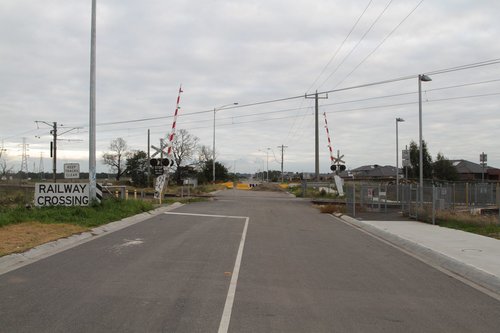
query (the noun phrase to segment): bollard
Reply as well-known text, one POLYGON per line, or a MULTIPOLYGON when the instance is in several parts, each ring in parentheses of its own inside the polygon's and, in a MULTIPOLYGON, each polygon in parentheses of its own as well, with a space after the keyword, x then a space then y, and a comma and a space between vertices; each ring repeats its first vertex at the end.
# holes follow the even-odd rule
POLYGON ((125 200, 128 200, 128 197, 129 193, 127 189, 125 189, 125 200))
POLYGON ((137 200, 137 191, 138 190, 134 189, 134 199, 137 200))
POLYGON ((115 197, 118 198, 119 198, 118 190, 116 190, 115 193, 115 197))

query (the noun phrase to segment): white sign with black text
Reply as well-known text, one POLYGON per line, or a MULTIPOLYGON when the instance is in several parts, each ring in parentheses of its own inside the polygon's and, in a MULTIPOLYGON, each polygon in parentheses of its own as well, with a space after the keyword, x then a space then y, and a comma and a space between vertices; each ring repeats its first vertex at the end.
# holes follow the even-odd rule
POLYGON ((67 179, 78 179, 80 176, 80 167, 79 163, 65 163, 64 166, 64 178, 67 179))
POLYGON ((35 206, 87 206, 89 203, 89 183, 35 183, 35 206))

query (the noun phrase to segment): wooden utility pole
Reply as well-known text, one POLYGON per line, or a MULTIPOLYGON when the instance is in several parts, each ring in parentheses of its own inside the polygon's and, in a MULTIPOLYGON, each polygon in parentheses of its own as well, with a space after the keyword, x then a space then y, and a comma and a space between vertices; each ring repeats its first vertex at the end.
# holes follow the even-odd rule
POLYGON ((282 145, 277 147, 280 148, 281 148, 281 183, 285 182, 284 181, 284 167, 283 169, 284 163, 284 149, 287 148, 288 148, 288 146, 282 145))
POLYGON ((305 98, 308 99, 314 98, 315 100, 315 180, 319 182, 319 122, 318 118, 319 110, 319 99, 328 99, 328 93, 324 96, 320 97, 317 91, 316 91, 314 95, 305 95, 305 98))

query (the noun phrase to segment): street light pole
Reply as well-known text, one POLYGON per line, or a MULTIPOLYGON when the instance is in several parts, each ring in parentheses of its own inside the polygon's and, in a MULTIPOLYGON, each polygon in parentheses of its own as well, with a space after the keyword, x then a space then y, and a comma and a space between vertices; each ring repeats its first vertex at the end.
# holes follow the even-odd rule
POLYGON ((398 117, 397 119, 396 117, 396 186, 397 198, 397 202, 399 202, 399 153, 398 134, 398 123, 400 122, 404 122, 404 119, 398 117))
POLYGON ((212 177, 213 175, 212 183, 215 184, 215 140, 215 115, 217 110, 220 110, 228 106, 234 105, 238 105, 238 103, 236 102, 234 103, 228 104, 215 108, 214 107, 213 114, 213 155, 212 164, 213 170, 212 177))
POLYGON ((212 183, 215 184, 215 120, 216 108, 214 108, 213 117, 213 156, 212 160, 213 174, 212 173, 213 178, 212 179, 212 183))
POLYGON ((96 0, 92 0, 91 29, 91 47, 90 90, 89 113, 89 196, 91 201, 96 200, 96 123, 96 0))
POLYGON ((266 182, 269 182, 269 172, 268 153, 270 148, 267 148, 266 153, 266 165, 267 163, 266 167, 267 169, 266 176, 266 182))
POLYGON ((421 207, 423 204, 423 151, 422 128, 422 93, 421 82, 428 82, 433 80, 430 77, 424 74, 418 74, 418 83, 419 105, 419 175, 420 197, 419 199, 421 207))
MULTIPOLYGON (((266 182, 269 182, 269 165, 268 160, 269 162, 268 156, 269 150, 272 148, 266 148, 266 152, 265 150, 266 156, 266 182)), ((263 162, 263 175, 264 173, 264 160, 263 162)), ((260 149, 257 151, 263 152, 265 152, 264 151, 260 149)), ((264 181, 264 176, 262 176, 262 181, 264 181)))

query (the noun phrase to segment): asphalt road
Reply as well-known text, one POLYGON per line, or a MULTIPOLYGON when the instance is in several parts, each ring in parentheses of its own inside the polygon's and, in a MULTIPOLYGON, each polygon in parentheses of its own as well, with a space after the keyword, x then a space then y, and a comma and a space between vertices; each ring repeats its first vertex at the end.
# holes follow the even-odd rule
POLYGON ((0 276, 0 332, 218 332, 409 332, 498 332, 500 325, 500 302, 329 215, 321 214, 307 202, 280 193, 239 191, 220 192, 215 201, 188 205, 102 237, 0 276))

